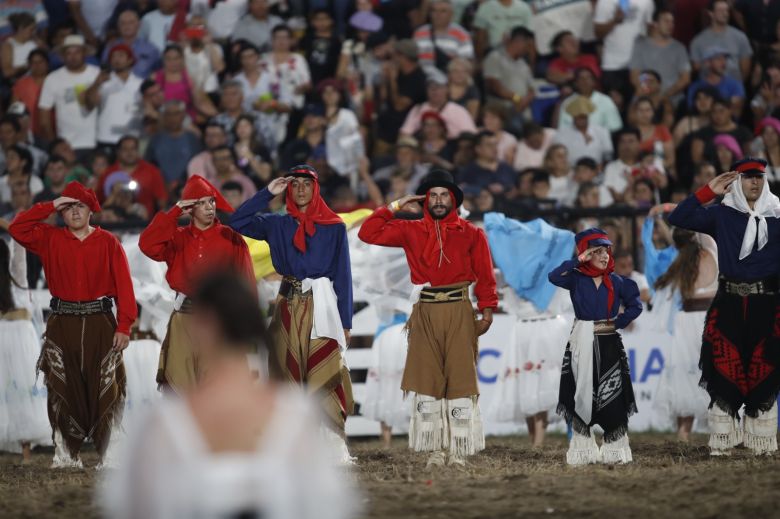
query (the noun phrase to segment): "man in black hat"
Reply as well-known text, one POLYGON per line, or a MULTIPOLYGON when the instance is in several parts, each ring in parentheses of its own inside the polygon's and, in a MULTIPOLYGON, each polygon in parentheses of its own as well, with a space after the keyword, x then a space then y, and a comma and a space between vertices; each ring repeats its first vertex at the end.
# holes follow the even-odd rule
POLYGON ((477 400, 479 392, 477 382, 477 338, 489 329, 494 309, 498 303, 492 259, 484 232, 458 216, 457 208, 462 204, 463 194, 448 171, 434 170, 420 183, 415 195, 407 196, 375 211, 362 225, 358 236, 366 243, 403 248, 411 271, 412 282, 420 288, 419 298, 408 321, 409 347, 401 390, 414 393, 414 405, 409 434, 410 447, 417 451, 432 451, 428 465, 465 464, 464 457, 484 449, 484 438, 477 400), (415 201, 424 203, 424 217, 420 220, 403 220, 395 217, 395 213, 406 204, 415 201), (476 320, 468 289, 472 283, 482 319, 476 320))
POLYGON ((668 218, 672 225, 711 235, 717 241, 720 281, 717 293, 707 313, 700 360, 702 375, 700 384, 710 393, 711 401, 708 420, 711 432, 709 444, 712 455, 730 454, 730 449, 742 442, 757 455, 777 451, 777 395, 780 388, 780 328, 778 324, 780 317, 778 277, 780 263, 780 200, 770 192, 765 174, 767 162, 761 159, 747 158, 732 164, 732 171, 718 176, 678 205, 668 218), (739 421, 739 411, 745 405, 744 430, 739 421), (723 196, 722 202, 709 205, 717 196, 723 196))

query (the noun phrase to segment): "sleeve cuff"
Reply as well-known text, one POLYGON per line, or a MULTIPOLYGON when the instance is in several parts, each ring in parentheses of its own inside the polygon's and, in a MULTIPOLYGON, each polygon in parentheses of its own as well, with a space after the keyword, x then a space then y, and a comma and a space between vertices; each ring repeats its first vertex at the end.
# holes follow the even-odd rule
POLYGON ((167 213, 169 216, 177 218, 183 213, 183 211, 181 207, 177 205, 174 205, 167 213))
POLYGON ((701 188, 695 192, 695 196, 699 203, 703 205, 711 201, 717 197, 713 190, 708 186, 710 185, 706 185, 701 188))

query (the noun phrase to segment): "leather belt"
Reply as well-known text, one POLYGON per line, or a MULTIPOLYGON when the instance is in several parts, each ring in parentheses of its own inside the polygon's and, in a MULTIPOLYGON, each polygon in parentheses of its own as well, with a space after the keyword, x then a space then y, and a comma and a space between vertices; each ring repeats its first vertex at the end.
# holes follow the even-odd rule
POLYGON ((719 285, 726 293, 743 297, 754 295, 772 295, 778 293, 778 281, 774 277, 752 282, 743 282, 733 281, 721 276, 719 285))
POLYGON ((64 301, 57 297, 53 297, 50 302, 50 307, 53 313, 64 315, 86 315, 102 313, 110 313, 113 307, 113 303, 111 299, 106 297, 97 300, 78 302, 64 301))
POLYGON ((594 321, 594 334, 601 335, 605 335, 614 334, 616 331, 615 325, 613 321, 605 320, 599 321, 594 321))
POLYGON ((425 303, 444 303, 468 300, 468 286, 464 286, 460 287, 426 287, 421 291, 419 301, 425 303))
POLYGON ((311 291, 304 293, 302 291, 302 281, 292 277, 287 276, 282 279, 279 291, 279 295, 288 299, 296 296, 305 297, 313 295, 311 291))
POLYGON ((712 300, 711 298, 694 298, 690 299, 683 299, 682 304, 682 308, 684 312, 696 312, 707 311, 710 307, 712 300))

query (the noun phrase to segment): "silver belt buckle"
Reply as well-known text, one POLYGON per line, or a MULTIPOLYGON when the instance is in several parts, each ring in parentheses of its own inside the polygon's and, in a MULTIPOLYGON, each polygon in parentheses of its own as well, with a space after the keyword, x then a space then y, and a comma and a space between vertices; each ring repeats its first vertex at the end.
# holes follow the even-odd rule
POLYGON ((749 295, 753 292, 752 287, 750 284, 746 283, 739 283, 735 285, 736 291, 739 296, 745 297, 749 295))

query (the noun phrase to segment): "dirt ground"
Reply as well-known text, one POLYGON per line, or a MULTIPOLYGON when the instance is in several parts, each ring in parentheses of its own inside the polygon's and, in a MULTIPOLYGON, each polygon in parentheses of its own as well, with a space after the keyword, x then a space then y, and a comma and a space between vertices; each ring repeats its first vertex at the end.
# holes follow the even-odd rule
MULTIPOLYGON (((780 457, 755 458, 745 450, 738 450, 729 458, 709 458, 705 436, 696 436, 690 445, 678 444, 671 435, 644 434, 631 436, 635 462, 627 466, 567 467, 564 462, 566 439, 555 435, 542 450, 532 450, 526 437, 488 438, 487 449, 464 468, 444 468, 434 473, 425 471, 425 456, 408 452, 400 437, 389 450, 383 450, 375 440, 352 442, 351 449, 358 458, 357 478, 363 487, 367 517, 460 518, 571 516, 576 517, 691 517, 714 518, 750 517, 755 519, 780 516, 780 457)), ((97 517, 91 496, 96 473, 93 469, 52 471, 47 468, 52 453, 36 452, 32 465, 20 466, 18 456, 0 454, 0 518, 97 517)), ((95 465, 95 454, 88 452, 84 457, 88 465, 95 465)))

